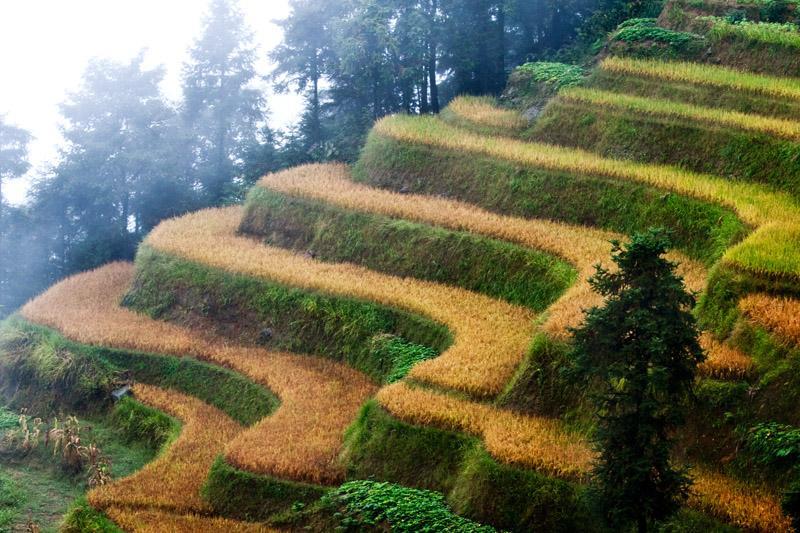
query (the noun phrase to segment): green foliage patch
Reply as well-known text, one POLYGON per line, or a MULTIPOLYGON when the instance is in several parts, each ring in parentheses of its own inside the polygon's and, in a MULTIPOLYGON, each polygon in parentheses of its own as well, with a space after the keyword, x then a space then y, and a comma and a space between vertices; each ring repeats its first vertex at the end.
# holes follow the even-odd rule
POLYGON ((125 397, 116 404, 110 415, 110 421, 120 432, 124 439, 130 442, 145 442, 152 450, 158 450, 164 447, 177 438, 180 431, 180 423, 162 412, 125 397))
POLYGON ((583 67, 569 64, 553 62, 532 62, 521 65, 517 68, 517 72, 529 76, 534 81, 550 85, 556 91, 562 88, 574 86, 579 84, 583 81, 585 74, 583 67))
POLYGON ((0 471, 0 531, 7 531, 10 526, 14 521, 19 513, 19 508, 24 501, 24 493, 15 481, 9 476, 0 471))
POLYGON ((467 533, 486 533, 495 532, 494 528, 482 525, 454 514, 448 507, 442 494, 437 492, 409 488, 390 483, 370 481, 353 481, 344 484, 324 497, 327 504, 342 507, 344 511, 341 520, 342 527, 359 529, 384 524, 393 531, 401 533, 456 531, 467 533))
POLYGON ((121 529, 102 513, 91 507, 85 498, 80 498, 71 506, 65 517, 60 529, 61 533, 123 533, 121 529))

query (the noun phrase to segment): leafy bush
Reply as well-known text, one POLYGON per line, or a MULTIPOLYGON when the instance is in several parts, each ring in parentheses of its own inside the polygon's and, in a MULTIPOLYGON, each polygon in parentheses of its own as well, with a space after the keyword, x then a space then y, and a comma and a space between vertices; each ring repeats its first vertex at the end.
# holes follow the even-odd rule
POLYGON ((130 398, 123 398, 115 407, 111 415, 114 426, 119 427, 125 439, 129 441, 145 442, 152 450, 157 450, 176 438, 179 431, 179 423, 175 420, 160 411, 144 405, 130 398))
POLYGON ((633 27, 653 27, 657 26, 657 18, 633 18, 624 21, 618 25, 617 29, 620 30, 624 28, 633 27))
POLYGON ((655 26, 643 25, 625 26, 614 35, 615 40, 623 41, 628 43, 650 41, 666 44, 677 49, 683 49, 703 39, 700 36, 686 32, 681 32, 655 26))
POLYGON ((749 432, 746 438, 746 446, 755 461, 763 466, 774 467, 790 466, 795 465, 800 458, 800 429, 788 425, 772 422, 755 425, 749 432))
POLYGON ((584 69, 577 65, 571 65, 562 63, 546 62, 534 62, 524 64, 517 69, 518 72, 529 75, 534 81, 551 85, 557 90, 566 87, 574 86, 579 84, 583 81, 584 75, 584 69))
POLYGON ((395 532, 402 533, 453 531, 468 533, 488 533, 496 531, 491 527, 481 525, 454 514, 447 505, 443 495, 433 491, 413 489, 390 483, 370 481, 353 481, 344 484, 323 498, 326 504, 344 507, 342 526, 359 530, 365 527, 378 526, 385 523, 395 532))
POLYGON ((122 531, 109 519, 105 515, 91 507, 84 497, 74 503, 67 513, 60 529, 61 533, 121 533, 122 531))

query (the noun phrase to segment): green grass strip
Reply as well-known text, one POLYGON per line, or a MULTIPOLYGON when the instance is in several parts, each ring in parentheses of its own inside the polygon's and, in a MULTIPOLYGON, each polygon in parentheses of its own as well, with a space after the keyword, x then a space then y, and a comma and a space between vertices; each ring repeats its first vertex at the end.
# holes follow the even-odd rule
POLYGON ((608 57, 599 67, 605 71, 670 81, 712 86, 727 89, 746 91, 772 96, 800 100, 800 80, 791 78, 762 75, 745 72, 730 68, 689 62, 670 62, 617 57, 608 57))
POLYGON ((732 111, 718 108, 705 107, 663 99, 650 98, 630 95, 597 89, 576 87, 562 91, 559 97, 569 102, 585 103, 631 113, 642 113, 667 117, 698 121, 717 126, 724 126, 771 135, 796 141, 800 140, 800 122, 732 111))

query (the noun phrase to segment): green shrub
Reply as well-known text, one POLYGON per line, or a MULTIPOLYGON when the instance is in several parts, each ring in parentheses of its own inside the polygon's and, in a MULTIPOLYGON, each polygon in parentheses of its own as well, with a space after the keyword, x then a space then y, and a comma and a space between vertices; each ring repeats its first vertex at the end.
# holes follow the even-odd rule
POLYGON ((517 68, 517 72, 530 77, 533 81, 546 84, 550 86, 555 90, 580 84, 583 80, 585 74, 584 70, 581 66, 562 63, 550 62, 533 62, 524 64, 517 68))
POLYGON ((436 352, 428 347, 404 341, 403 339, 395 336, 380 335, 373 339, 373 349, 374 357, 388 360, 392 362, 392 366, 385 379, 385 383, 394 383, 404 378, 415 364, 436 357, 436 352))
POLYGON ((482 525, 454 514, 448 507, 442 494, 432 491, 413 489, 390 483, 370 481, 351 481, 322 497, 327 505, 332 505, 343 509, 342 526, 347 530, 359 530, 384 524, 393 532, 404 533, 454 531, 469 533, 490 533, 496 531, 491 527, 482 525))
POLYGON ((81 498, 74 503, 68 511, 60 528, 60 533, 122 533, 122 530, 103 514, 89 505, 85 498, 81 498))
POLYGON ((748 451, 756 463, 762 466, 773 468, 789 468, 795 466, 800 458, 800 428, 774 422, 757 424, 749 430, 745 440, 748 451))
POLYGON ((142 442, 148 445, 152 450, 159 450, 177 437, 180 431, 180 425, 178 421, 157 410, 142 404, 130 398, 126 397, 119 401, 115 406, 110 415, 111 421, 120 431, 127 442, 142 442))

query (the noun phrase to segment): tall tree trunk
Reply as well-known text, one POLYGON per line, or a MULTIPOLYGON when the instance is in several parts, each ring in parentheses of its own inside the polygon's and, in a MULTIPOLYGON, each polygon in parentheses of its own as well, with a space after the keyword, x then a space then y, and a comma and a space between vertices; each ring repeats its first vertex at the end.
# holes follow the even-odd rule
POLYGON ((215 175, 211 177, 212 188, 212 203, 216 204, 220 202, 224 194, 224 185, 227 178, 224 173, 226 166, 224 162, 226 156, 224 143, 225 135, 225 129, 220 123, 216 133, 215 162, 213 166, 215 169, 215 175))
POLYGON ((420 114, 426 114, 429 112, 428 89, 428 76, 427 72, 424 67, 422 70, 422 75, 418 89, 419 91, 419 110, 420 114))
POLYGON ((312 102, 311 133, 312 135, 311 144, 319 146, 322 142, 319 93, 319 77, 320 79, 318 60, 319 62, 319 56, 318 52, 315 52, 315 58, 313 70, 312 97, 312 102))
POLYGON ((7 251, 6 247, 4 243, 6 231, 4 224, 3 213, 4 208, 3 203, 2 177, 0 175, 0 312, 2 312, 2 303, 7 277, 5 269, 5 258, 7 251))
POLYGON ((495 92, 501 92, 505 84, 505 70, 506 54, 505 21, 505 12, 504 1, 499 1, 497 9, 497 52, 495 78, 494 82, 495 92))
POLYGON ((436 75, 437 71, 437 51, 436 18, 439 6, 439 0, 431 0, 430 6, 429 23, 428 72, 429 80, 431 109, 434 114, 440 113, 440 107, 436 75))
POLYGON ((491 78, 492 69, 490 65, 491 59, 486 45, 480 42, 489 43, 491 38, 490 31, 490 15, 489 2, 485 0, 478 0, 476 3, 476 9, 473 16, 477 17, 476 24, 476 38, 479 39, 478 54, 478 63, 475 74, 476 80, 476 88, 478 93, 485 94, 492 92, 493 86, 491 78))

